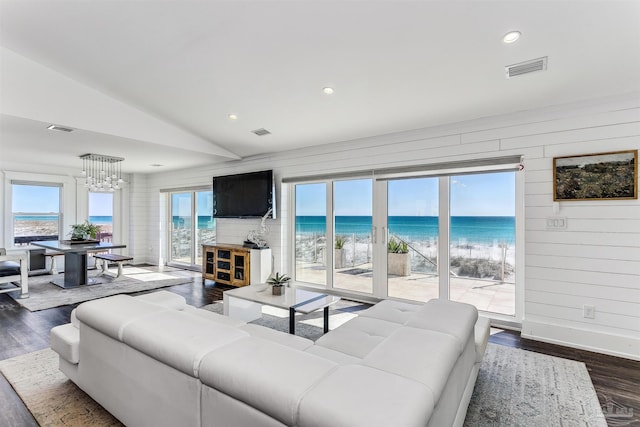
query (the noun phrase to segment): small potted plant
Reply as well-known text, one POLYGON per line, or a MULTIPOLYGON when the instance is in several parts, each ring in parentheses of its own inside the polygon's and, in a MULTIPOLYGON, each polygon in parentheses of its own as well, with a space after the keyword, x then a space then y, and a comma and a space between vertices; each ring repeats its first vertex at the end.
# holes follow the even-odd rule
POLYGON ((283 295, 284 291, 284 285, 292 279, 284 274, 280 275, 277 271, 275 275, 268 280, 267 283, 272 285, 272 295, 283 295))
POLYGON ((75 224, 71 225, 72 230, 70 236, 71 240, 78 241, 82 241, 92 239, 96 240, 97 235, 100 231, 101 227, 97 225, 93 224, 86 220, 83 224, 75 224))

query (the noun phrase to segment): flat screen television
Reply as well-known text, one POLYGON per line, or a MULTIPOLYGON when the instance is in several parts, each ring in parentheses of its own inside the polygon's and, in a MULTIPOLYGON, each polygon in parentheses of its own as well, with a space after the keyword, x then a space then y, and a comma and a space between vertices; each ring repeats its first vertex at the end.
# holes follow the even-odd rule
POLYGON ((264 171, 213 177, 213 218, 248 218, 264 216, 271 207, 272 211, 269 218, 276 218, 275 191, 272 169, 264 171))

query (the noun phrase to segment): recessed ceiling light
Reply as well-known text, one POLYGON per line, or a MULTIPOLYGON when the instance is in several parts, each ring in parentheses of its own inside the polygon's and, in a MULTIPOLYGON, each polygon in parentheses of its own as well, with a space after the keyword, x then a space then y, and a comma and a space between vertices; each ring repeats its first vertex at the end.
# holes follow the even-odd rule
POLYGON ((235 114, 229 114, 228 117, 231 120, 237 120, 238 116, 235 114))
POLYGON ((330 87, 324 87, 323 90, 324 93, 329 95, 334 93, 334 89, 330 87))
POLYGON ((503 42, 507 44, 510 44, 515 42, 520 38, 521 34, 519 31, 510 31, 503 36, 503 42))

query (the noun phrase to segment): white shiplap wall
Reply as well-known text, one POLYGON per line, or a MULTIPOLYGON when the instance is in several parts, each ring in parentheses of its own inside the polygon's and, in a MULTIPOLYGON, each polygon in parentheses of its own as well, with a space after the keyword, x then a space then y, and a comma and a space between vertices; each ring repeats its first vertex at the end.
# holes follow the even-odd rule
MULTIPOLYGON (((402 166, 519 154, 524 155, 525 173, 525 305, 523 327, 523 336, 634 358, 640 359, 640 204, 639 200, 619 201, 563 202, 557 215, 552 210, 552 157, 640 148, 640 95, 631 95, 496 117, 449 125, 267 155, 209 167, 152 175, 134 182, 135 194, 148 201, 149 205, 132 203, 132 245, 137 259, 143 255, 147 262, 153 263, 165 256, 166 248, 152 244, 158 240, 157 225, 163 213, 159 189, 209 185, 212 176, 273 168, 277 178, 402 166), (545 219, 551 215, 568 218, 567 230, 547 231, 545 219), (596 306, 596 319, 583 318, 584 304, 596 306), (141 221, 147 233, 144 237, 135 224, 141 221)), ((278 219, 269 221, 270 231, 269 242, 273 250, 275 270, 287 271, 287 240, 288 226, 286 194, 278 187, 278 219)), ((258 228, 259 220, 220 220, 218 224, 218 242, 241 243, 250 229, 258 228)))

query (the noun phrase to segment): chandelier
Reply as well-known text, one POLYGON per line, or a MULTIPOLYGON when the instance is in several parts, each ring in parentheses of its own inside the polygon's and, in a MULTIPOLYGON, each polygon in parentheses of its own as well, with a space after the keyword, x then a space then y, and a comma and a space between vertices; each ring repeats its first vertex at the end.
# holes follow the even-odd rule
POLYGON ((102 192, 112 192, 121 189, 122 185, 125 181, 122 179, 121 164, 124 158, 89 153, 80 156, 83 162, 82 175, 86 177, 84 186, 91 191, 102 192))

